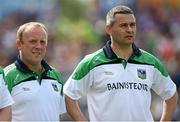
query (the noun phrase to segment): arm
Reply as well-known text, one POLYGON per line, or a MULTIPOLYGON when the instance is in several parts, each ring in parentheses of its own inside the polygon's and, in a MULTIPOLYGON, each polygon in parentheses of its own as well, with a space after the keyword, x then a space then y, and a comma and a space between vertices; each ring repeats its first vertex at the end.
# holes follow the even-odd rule
POLYGON ((60 114, 59 117, 59 122, 66 121, 72 121, 72 120, 69 115, 68 113, 62 113, 64 114, 60 114))
POLYGON ((78 121, 87 121, 86 117, 84 116, 79 107, 77 100, 73 100, 69 97, 66 95, 65 94, 65 98, 67 111, 72 118, 73 120, 78 121))
POLYGON ((164 121, 171 121, 173 113, 174 113, 176 108, 178 97, 177 91, 174 95, 175 96, 173 96, 169 99, 164 101, 163 104, 163 112, 161 118, 160 122, 161 120, 161 122, 164 121))
POLYGON ((11 110, 11 106, 6 106, 8 107, 2 108, 0 110, 0 121, 11 121, 11 117, 12 115, 11 110))

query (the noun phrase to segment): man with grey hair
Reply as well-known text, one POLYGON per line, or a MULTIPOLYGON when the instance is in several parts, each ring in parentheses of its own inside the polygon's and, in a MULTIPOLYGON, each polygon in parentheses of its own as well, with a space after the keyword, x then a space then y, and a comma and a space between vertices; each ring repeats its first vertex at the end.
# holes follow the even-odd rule
POLYGON ((87 96, 88 105, 89 113, 89 117, 91 121, 154 121, 150 110, 151 100, 151 90, 154 90, 163 100, 163 111, 161 121, 167 121, 171 120, 172 115, 175 110, 177 102, 177 94, 175 85, 169 76, 167 72, 161 63, 158 59, 147 52, 137 47, 133 42, 135 38, 136 34, 136 20, 134 14, 132 10, 126 6, 116 6, 109 11, 106 18, 106 32, 110 35, 110 39, 104 47, 96 52, 86 56, 79 64, 71 76, 65 84, 64 89, 66 104, 68 112, 74 120, 86 120, 77 103, 77 100, 83 96, 87 96))
POLYGON ((20 26, 17 32, 16 46, 19 51, 19 54, 15 62, 4 68, 4 72, 5 76, 4 78, 8 86, 8 88, 15 102, 12 106, 12 121, 60 121, 60 115, 66 111, 64 97, 62 89, 63 85, 63 81, 61 76, 58 70, 51 66, 47 64, 45 60, 43 59, 45 55, 48 41, 48 33, 46 27, 42 23, 36 22, 30 22, 20 26))

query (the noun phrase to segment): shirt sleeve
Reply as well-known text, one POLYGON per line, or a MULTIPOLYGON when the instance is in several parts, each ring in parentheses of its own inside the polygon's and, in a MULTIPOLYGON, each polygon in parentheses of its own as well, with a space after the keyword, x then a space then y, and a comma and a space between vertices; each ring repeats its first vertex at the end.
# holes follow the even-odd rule
POLYGON ((5 84, 4 79, 3 81, 3 76, 4 75, 0 74, 0 109, 8 106, 12 105, 14 102, 8 90, 6 85, 5 84))
POLYGON ((81 98, 82 96, 86 96, 86 95, 89 91, 91 88, 93 84, 94 78, 94 67, 93 62, 91 57, 87 56, 78 64, 78 65, 72 74, 66 82, 64 86, 64 88, 63 92, 72 99, 77 100, 81 98))
POLYGON ((62 114, 66 112, 66 110, 65 99, 64 94, 61 98, 60 103, 60 114, 62 114))
POLYGON ((66 95, 75 100, 76 100, 80 99, 83 95, 84 97, 88 92, 90 88, 92 83, 91 84, 92 78, 89 77, 91 77, 91 73, 89 73, 81 79, 77 80, 76 80, 71 77, 68 79, 64 86, 64 90, 63 90, 66 95))
POLYGON ((174 82, 173 82, 169 76, 170 75, 166 76, 162 75, 161 71, 160 73, 157 69, 155 69, 154 76, 154 81, 152 85, 152 89, 164 100, 170 99, 175 93, 176 91, 176 86, 174 82))

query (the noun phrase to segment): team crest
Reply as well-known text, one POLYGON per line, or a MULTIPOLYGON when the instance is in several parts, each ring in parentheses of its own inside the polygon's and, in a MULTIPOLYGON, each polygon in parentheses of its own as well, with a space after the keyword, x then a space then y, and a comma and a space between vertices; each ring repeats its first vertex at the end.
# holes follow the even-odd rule
POLYGON ((137 69, 137 74, 140 79, 146 79, 146 70, 142 69, 137 69))
POLYGON ((53 86, 54 91, 58 92, 58 89, 57 84, 53 83, 52 84, 52 88, 53 86))

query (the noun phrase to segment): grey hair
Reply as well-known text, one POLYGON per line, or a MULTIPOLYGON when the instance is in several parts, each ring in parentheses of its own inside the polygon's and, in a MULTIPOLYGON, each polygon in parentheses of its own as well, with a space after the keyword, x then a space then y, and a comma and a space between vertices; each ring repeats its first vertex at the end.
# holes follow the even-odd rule
POLYGON ((106 25, 108 25, 112 26, 114 23, 114 18, 116 14, 134 14, 132 10, 128 7, 126 6, 121 5, 114 7, 107 13, 106 20, 106 25))
POLYGON ((47 33, 48 33, 47 29, 44 24, 37 22, 29 22, 27 23, 26 23, 20 26, 18 30, 16 35, 17 39, 22 40, 23 36, 23 32, 29 27, 42 27, 46 32, 47 33))

